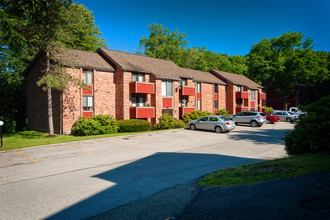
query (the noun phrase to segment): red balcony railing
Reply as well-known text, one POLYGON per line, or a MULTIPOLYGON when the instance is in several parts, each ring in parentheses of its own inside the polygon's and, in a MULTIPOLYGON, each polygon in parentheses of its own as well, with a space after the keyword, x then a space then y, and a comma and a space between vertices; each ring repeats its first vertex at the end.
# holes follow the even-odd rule
POLYGON ((248 92, 236 92, 236 98, 243 99, 248 99, 248 92))
POLYGON ((186 113, 190 113, 195 110, 195 107, 180 107, 179 110, 179 116, 181 116, 185 114, 186 113))
POLYGON ((195 96, 195 87, 183 86, 182 87, 179 91, 179 95, 188 96, 195 96))
POLYGON ((264 93, 260 93, 259 96, 260 101, 261 100, 265 100, 266 98, 266 94, 264 93))
POLYGON ((173 98, 171 97, 163 97, 162 100, 162 108, 173 108, 173 98))
POLYGON ((136 82, 130 82, 129 87, 130 93, 139 93, 150 94, 154 94, 154 83, 140 82, 134 81, 136 82))
POLYGON ((138 118, 154 118, 155 116, 155 108, 153 107, 131 107, 130 110, 130 117, 131 119, 138 118))

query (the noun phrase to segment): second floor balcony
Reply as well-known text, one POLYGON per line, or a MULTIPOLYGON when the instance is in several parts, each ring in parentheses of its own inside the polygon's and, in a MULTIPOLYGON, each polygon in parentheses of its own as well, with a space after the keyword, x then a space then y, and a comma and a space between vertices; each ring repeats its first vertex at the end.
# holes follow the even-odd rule
POLYGON ((248 92, 243 92, 245 91, 241 92, 236 92, 236 98, 239 99, 248 99, 248 92))
POLYGON ((141 82, 135 81, 134 82, 130 82, 129 87, 130 94, 131 93, 137 93, 150 94, 154 94, 155 92, 154 87, 154 83, 141 82))
POLYGON ((180 90, 179 89, 179 94, 183 96, 195 96, 195 87, 186 86, 182 86, 180 90))

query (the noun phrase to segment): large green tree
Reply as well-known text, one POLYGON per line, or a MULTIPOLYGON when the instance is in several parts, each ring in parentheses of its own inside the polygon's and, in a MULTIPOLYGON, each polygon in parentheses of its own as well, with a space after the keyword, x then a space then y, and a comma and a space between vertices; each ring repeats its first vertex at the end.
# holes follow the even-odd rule
POLYGON ((322 82, 329 79, 329 71, 327 66, 328 58, 328 54, 325 52, 317 52, 313 50, 313 40, 310 38, 305 38, 302 33, 288 32, 279 37, 264 39, 253 45, 251 50, 247 57, 247 63, 248 69, 247 76, 260 83, 265 87, 274 90, 280 97, 286 108, 287 108, 287 97, 294 93, 294 83, 307 83, 311 85, 322 82))
POLYGON ((186 35, 185 33, 180 33, 176 29, 173 33, 169 29, 165 28, 160 24, 153 24, 148 27, 150 33, 148 38, 143 36, 139 43, 139 54, 144 54, 148 56, 163 59, 171 60, 175 62, 179 62, 182 57, 184 51, 184 47, 187 45, 187 41, 184 39, 186 35))
MULTIPOLYGON (((22 67, 27 65, 38 51, 43 51, 46 55, 46 64, 44 77, 37 83, 47 91, 48 103, 49 131, 50 135, 54 135, 52 115, 52 103, 51 90, 64 90, 69 82, 74 82, 79 83, 70 77, 59 64, 58 55, 66 50, 63 48, 73 48, 93 51, 97 48, 106 46, 103 39, 99 37, 100 33, 98 27, 94 25, 94 18, 91 12, 79 3, 73 5, 71 0, 31 0, 27 1, 21 0, 2 0, 0 6, 1 26, 0 38, 2 43, 2 48, 8 50, 5 56, 0 57, 7 60, 0 60, 6 63, 6 67, 1 70, 2 74, 15 72, 9 76, 17 76, 17 73, 22 71, 22 67), (8 61, 18 61, 16 66, 10 66, 8 61)), ((17 86, 23 86, 22 84, 17 86)))

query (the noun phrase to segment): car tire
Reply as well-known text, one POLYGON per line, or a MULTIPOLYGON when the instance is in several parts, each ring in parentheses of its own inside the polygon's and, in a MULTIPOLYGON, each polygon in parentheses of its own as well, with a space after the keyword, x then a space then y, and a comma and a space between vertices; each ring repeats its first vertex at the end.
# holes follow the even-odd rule
POLYGON ((266 121, 267 124, 271 124, 271 122, 268 118, 266 121))
POLYGON ((235 121, 235 125, 238 125, 237 121, 236 123, 235 121))
POLYGON ((196 126, 193 124, 191 124, 189 128, 192 130, 196 130, 196 126))
POLYGON ((292 119, 291 118, 287 118, 286 121, 288 122, 292 122, 292 119))
POLYGON ((222 133, 222 128, 220 126, 216 126, 218 127, 215 127, 215 132, 218 133, 222 133))
POLYGON ((250 123, 251 127, 258 127, 259 126, 257 122, 255 121, 251 121, 250 123))

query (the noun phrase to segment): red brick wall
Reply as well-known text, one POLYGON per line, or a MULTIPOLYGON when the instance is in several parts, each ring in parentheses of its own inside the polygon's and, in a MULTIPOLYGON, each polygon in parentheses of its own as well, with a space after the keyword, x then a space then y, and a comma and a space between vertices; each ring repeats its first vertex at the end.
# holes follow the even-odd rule
MULTIPOLYGON (((36 83, 42 76, 42 72, 44 68, 45 58, 44 54, 41 54, 36 60, 29 71, 26 76, 26 111, 28 122, 28 126, 30 129, 45 132, 49 131, 48 121, 47 92, 43 91, 42 88, 37 86, 36 83)), ((55 133, 60 133, 60 93, 55 91, 52 92, 53 106, 53 111, 54 129, 55 133)))
POLYGON ((115 116, 115 92, 114 73, 109 72, 95 71, 94 72, 94 111, 95 115, 103 114, 101 115, 108 114, 114 116, 115 116))
POLYGON ((227 111, 229 111, 229 114, 236 114, 236 95, 235 90, 236 92, 236 86, 231 83, 227 83, 226 97, 227 103, 227 111))
POLYGON ((155 94, 151 96, 151 100, 152 106, 155 106, 155 117, 156 118, 152 119, 152 123, 155 124, 159 122, 159 118, 161 117, 162 113, 162 104, 161 87, 161 80, 156 79, 152 77, 152 81, 156 82, 155 83, 155 94))
MULTIPOLYGON (((76 86, 72 86, 67 89, 67 90, 63 92, 63 108, 62 112, 63 118, 63 133, 66 134, 71 134, 73 125, 78 119, 81 114, 82 116, 82 90, 80 87, 76 86)), ((82 79, 82 69, 67 69, 71 75, 75 78, 82 79)))
POLYGON ((226 86, 222 85, 219 85, 218 88, 218 97, 219 109, 227 109, 226 102, 226 86))
POLYGON ((214 111, 214 89, 213 84, 205 83, 201 83, 201 110, 204 111, 208 111, 213 113, 214 111))
POLYGON ((173 117, 179 119, 179 89, 175 89, 179 87, 179 81, 173 81, 173 91, 174 89, 173 93, 174 103, 173 113, 173 117))

